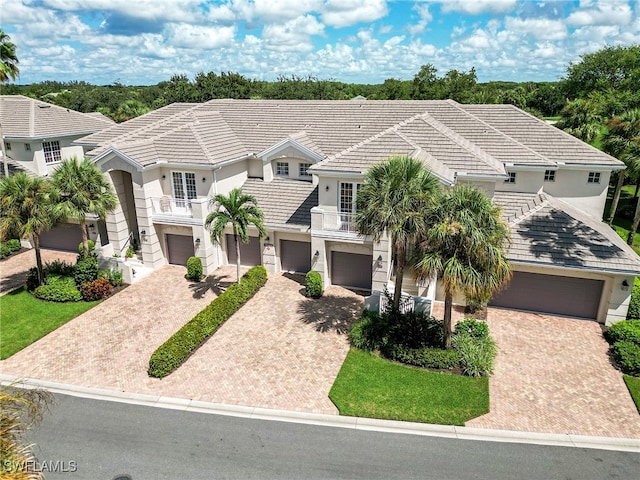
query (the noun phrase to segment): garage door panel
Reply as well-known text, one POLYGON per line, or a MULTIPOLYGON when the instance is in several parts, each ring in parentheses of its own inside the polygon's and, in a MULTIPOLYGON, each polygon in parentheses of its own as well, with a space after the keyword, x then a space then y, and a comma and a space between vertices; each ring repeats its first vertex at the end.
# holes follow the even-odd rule
POLYGON ((194 255, 195 253, 193 241, 193 237, 189 236, 172 234, 166 234, 167 246, 167 255, 169 264, 186 266, 188 258, 194 255))
POLYGON ((525 310, 593 319, 597 318, 604 281, 599 280, 521 272, 514 272, 513 278, 508 286, 493 297, 489 305, 525 310))
MULTIPOLYGON (((250 267, 262 264, 261 247, 259 237, 249 237, 249 242, 247 243, 240 242, 240 257, 241 265, 250 267)), ((226 234, 227 255, 229 264, 235 264, 237 259, 236 254, 235 240, 232 234, 226 234)))
POLYGON ((63 223, 51 230, 43 233, 40 237, 40 244, 41 248, 71 251, 78 251, 79 244, 82 242, 82 233, 79 224, 63 223))
POLYGON ((339 252, 331 252, 331 284, 362 289, 367 290, 371 290, 372 282, 372 265, 373 259, 372 255, 367 255, 339 252))
POLYGON ((311 270, 311 243, 309 242, 294 241, 290 240, 280 240, 280 254, 282 270, 285 271, 301 273, 305 273, 311 270))

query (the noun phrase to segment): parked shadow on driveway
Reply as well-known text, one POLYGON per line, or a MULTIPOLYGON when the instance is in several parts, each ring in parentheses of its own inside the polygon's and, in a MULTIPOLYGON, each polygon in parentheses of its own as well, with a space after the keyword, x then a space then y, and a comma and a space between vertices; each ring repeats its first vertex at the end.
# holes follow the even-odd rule
POLYGON ((359 317, 363 308, 363 303, 361 299, 352 297, 340 297, 329 294, 317 299, 308 299, 302 300, 299 304, 297 312, 305 323, 315 326, 316 330, 320 332, 336 331, 339 335, 348 333, 351 326, 359 317))
POLYGON ((210 291, 214 293, 217 297, 227 289, 227 288, 235 282, 229 275, 211 275, 198 282, 192 282, 189 286, 193 293, 193 297, 196 299, 201 299, 210 291))

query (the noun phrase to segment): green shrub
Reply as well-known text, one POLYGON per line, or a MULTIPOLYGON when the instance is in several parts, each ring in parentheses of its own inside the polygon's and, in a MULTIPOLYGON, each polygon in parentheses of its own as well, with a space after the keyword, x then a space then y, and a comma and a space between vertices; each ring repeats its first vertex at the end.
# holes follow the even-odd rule
POLYGON ((606 340, 611 344, 621 341, 628 341, 640 346, 640 319, 633 320, 627 320, 615 323, 604 333, 606 340))
POLYGON ((429 347, 421 348, 410 348, 400 345, 388 345, 382 348, 382 353, 386 358, 406 364, 424 368, 439 369, 452 369, 458 366, 460 361, 458 352, 454 349, 445 350, 447 349, 429 347))
POLYGON ((106 278, 113 287, 124 285, 123 274, 120 270, 113 268, 110 269, 99 271, 99 278, 106 278))
POLYGON ((412 312, 402 313, 397 311, 385 314, 389 316, 387 323, 389 326, 389 343, 397 344, 410 348, 416 348, 431 347, 440 348, 444 346, 443 327, 442 322, 430 316, 423 312, 412 312))
POLYGON ((466 318, 461 322, 457 322, 455 329, 455 335, 466 335, 470 336, 474 338, 485 338, 489 337, 489 330, 488 325, 484 322, 479 321, 472 318, 466 318))
POLYGON ((323 290, 322 278, 319 272, 311 270, 306 274, 305 279, 305 296, 313 298, 318 298, 322 296, 323 290))
POLYGON ((629 305, 626 319, 640 319, 640 278, 635 278, 629 305))
POLYGON ((619 341, 612 346, 611 351, 612 356, 615 362, 622 372, 628 375, 640 377, 640 345, 627 341, 619 341))
POLYGON ((16 239, 11 239, 6 242, 6 246, 10 251, 12 253, 19 251, 22 248, 20 240, 16 239))
POLYGON ((187 271, 186 278, 190 280, 197 281, 201 279, 203 275, 203 271, 202 262, 200 258, 195 256, 190 256, 187 261, 187 271))
POLYGON ((162 378, 168 375, 176 369, 232 315, 262 287, 267 282, 267 274, 264 266, 256 266, 243 275, 239 284, 232 285, 174 334, 150 356, 148 373, 151 377, 162 378))
POLYGON ((76 264, 74 270, 74 277, 77 287, 80 287, 86 283, 91 282, 97 279, 99 270, 97 258, 90 255, 79 260, 76 264))
POLYGON ((452 340, 452 344, 459 354, 460 360, 460 365, 464 374, 471 377, 487 376, 493 373, 494 363, 495 357, 497 353, 497 347, 494 341, 491 337, 475 337, 465 334, 460 335, 455 335, 452 340))
POLYGON ((131 258, 135 256, 135 252, 134 248, 130 247, 128 247, 125 253, 125 258, 131 258))
POLYGON ((82 296, 80 292, 77 288, 73 277, 54 275, 49 275, 46 280, 46 284, 38 286, 34 291, 34 295, 40 299, 55 302, 73 302, 82 300, 82 296))
MULTIPOLYGON (((84 243, 82 242, 81 241, 78 247, 78 251, 79 255, 84 257, 85 256, 84 243)), ((88 241, 89 253, 90 254, 95 251, 95 243, 94 241, 89 239, 88 241)))
POLYGON ((3 259, 9 257, 11 254, 12 253, 10 248, 5 244, 4 243, 0 243, 0 259, 3 259))
POLYGON ((45 264, 44 270, 45 278, 49 275, 70 276, 70 277, 74 276, 75 270, 75 266, 68 262, 61 260, 55 260, 45 264))
POLYGON ((111 284, 108 279, 104 278, 99 278, 97 279, 83 284, 80 290, 82 297, 86 301, 91 301, 100 300, 105 298, 111 295, 113 291, 111 284))
POLYGON ((40 284, 38 277, 38 272, 36 267, 33 267, 28 270, 25 281, 25 286, 28 292, 33 292, 40 284))
POLYGON ((367 310, 364 310, 359 320, 354 323, 349 333, 349 342, 355 347, 366 351, 378 350, 388 342, 388 316, 367 310))

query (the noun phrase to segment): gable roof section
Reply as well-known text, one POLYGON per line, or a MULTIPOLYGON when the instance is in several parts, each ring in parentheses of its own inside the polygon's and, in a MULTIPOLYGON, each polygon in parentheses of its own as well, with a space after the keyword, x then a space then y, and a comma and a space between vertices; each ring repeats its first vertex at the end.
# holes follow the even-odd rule
POLYGON ((496 192, 492 201, 503 208, 503 216, 511 227, 511 242, 508 257, 511 261, 551 266, 637 275, 640 274, 640 257, 607 225, 593 219, 579 210, 544 193, 532 194, 496 192))
POLYGON ((265 214, 265 224, 269 227, 274 227, 299 231, 309 231, 311 226, 311 208, 318 205, 318 188, 310 182, 290 179, 276 178, 270 182, 265 182, 261 179, 249 178, 242 187, 243 193, 253 195, 256 199, 258 206, 265 214))
POLYGON ((558 164, 599 165, 622 166, 622 162, 607 154, 585 143, 563 131, 536 118, 512 105, 470 105, 466 104, 459 107, 488 124, 500 132, 551 161, 558 164))
POLYGON ((71 110, 20 95, 0 95, 0 120, 4 138, 10 138, 37 139, 88 134, 100 131, 112 126, 114 122, 104 117, 100 117, 71 110))

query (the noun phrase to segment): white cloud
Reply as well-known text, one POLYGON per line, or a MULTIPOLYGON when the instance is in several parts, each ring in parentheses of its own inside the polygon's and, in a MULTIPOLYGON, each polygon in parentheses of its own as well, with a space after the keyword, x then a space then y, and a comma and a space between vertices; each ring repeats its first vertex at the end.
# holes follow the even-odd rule
POLYGON ((309 51, 313 49, 313 44, 311 38, 312 35, 319 35, 323 33, 325 27, 312 15, 304 15, 283 24, 276 24, 266 25, 263 30, 262 35, 267 47, 276 50, 309 51))
POLYGON ((222 27, 214 26, 211 27, 192 25, 181 23, 177 24, 169 24, 166 29, 167 39, 170 44, 179 48, 210 49, 232 46, 236 30, 235 26, 226 26, 222 27))
POLYGON ((344 27, 361 23, 372 22, 386 16, 388 12, 387 5, 385 0, 326 0, 322 10, 321 20, 327 25, 335 27, 344 27))
POLYGON ((513 17, 506 17, 505 24, 506 29, 519 34, 530 36, 538 40, 561 40, 565 38, 568 33, 564 22, 557 20, 553 20, 546 18, 530 18, 524 19, 513 17))
POLYGON ((236 11, 239 17, 250 22, 254 20, 260 21, 264 23, 282 23, 285 21, 294 19, 310 12, 317 11, 321 8, 322 4, 321 0, 232 0, 228 5, 230 9, 236 11))
POLYGON ((504 13, 512 11, 516 5, 516 0, 436 0, 437 2, 442 4, 442 11, 446 13, 453 12, 468 13, 466 14, 476 15, 487 12, 504 13))
POLYGON ((408 30, 411 35, 415 35, 420 34, 424 32, 427 25, 433 18, 432 14, 429 11, 429 4, 417 4, 412 8, 419 14, 419 21, 415 24, 409 25, 408 30))
POLYGON ((154 20, 181 21, 188 22, 194 18, 194 14, 199 11, 200 0, 164 0, 160 1, 154 0, 44 0, 43 4, 56 9, 66 11, 81 11, 100 10, 110 12, 115 12, 128 17, 150 20, 154 20))
POLYGON ((627 25, 632 21, 633 15, 631 8, 627 2, 621 2, 618 0, 602 0, 595 4, 591 3, 581 4, 581 8, 570 14, 567 20, 567 24, 575 26, 602 25, 627 25))

